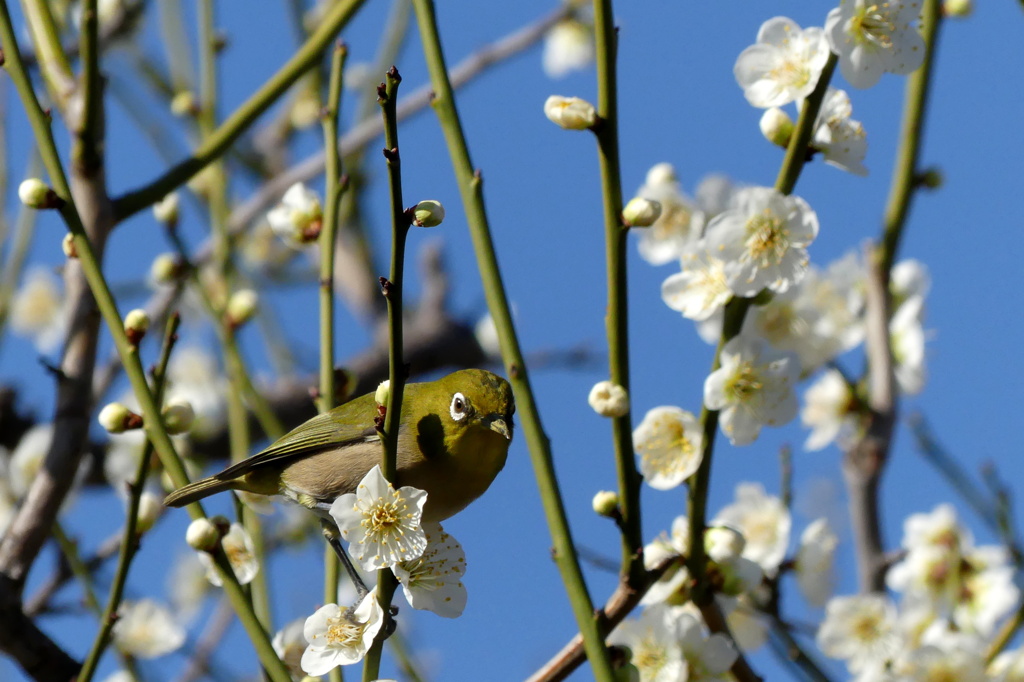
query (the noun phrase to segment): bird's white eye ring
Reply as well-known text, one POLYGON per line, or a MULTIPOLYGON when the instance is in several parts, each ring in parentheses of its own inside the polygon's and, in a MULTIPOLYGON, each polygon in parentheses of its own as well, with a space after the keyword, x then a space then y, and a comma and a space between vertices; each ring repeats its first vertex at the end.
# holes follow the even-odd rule
POLYGON ((450 408, 450 413, 453 420, 459 421, 466 417, 466 402, 463 394, 457 392, 453 396, 450 408))

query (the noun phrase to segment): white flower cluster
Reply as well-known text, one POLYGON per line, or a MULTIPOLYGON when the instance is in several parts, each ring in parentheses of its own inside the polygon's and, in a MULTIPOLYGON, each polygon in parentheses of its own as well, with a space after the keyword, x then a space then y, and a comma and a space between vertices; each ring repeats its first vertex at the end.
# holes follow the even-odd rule
MULTIPOLYGON (((787 147, 793 128, 791 117, 780 108, 792 103, 802 110, 803 102, 815 89, 831 52, 837 56, 840 72, 853 87, 862 88, 874 86, 884 72, 907 74, 920 67, 924 56, 923 41, 913 22, 917 19, 920 3, 908 1, 874 3, 863 0, 841 0, 840 5, 829 12, 822 27, 802 28, 787 17, 775 17, 763 23, 757 35, 757 42, 741 52, 734 66, 734 75, 749 104, 766 110, 761 120, 761 131, 770 142, 787 147)), ((846 92, 828 86, 815 122, 810 147, 823 155, 826 163, 858 175, 866 175, 868 171, 863 163, 867 149, 865 132, 861 123, 852 119, 852 104, 846 92)))
MULTIPOLYGON (((361 480, 356 492, 340 496, 332 505, 330 512, 344 538, 350 543, 348 550, 365 571, 391 569, 402 587, 406 599, 413 608, 429 610, 444 617, 454 618, 462 615, 467 599, 467 592, 461 579, 466 569, 465 555, 460 544, 437 523, 422 523, 422 512, 427 493, 407 485, 396 490, 384 477, 378 465, 361 480)), ((356 663, 362 659, 384 622, 383 610, 377 601, 376 590, 371 590, 353 609, 345 610, 334 604, 326 604, 306 620, 302 634, 308 645, 301 656, 300 667, 307 675, 320 676, 338 666, 356 663)), ((287 650, 286 634, 282 634, 280 644, 282 650, 287 650)), ((298 637, 293 627, 291 638, 298 637)))
MULTIPOLYGON (((638 246, 641 257, 655 265, 678 261, 680 270, 664 279, 661 292, 664 303, 697 323, 700 336, 712 344, 719 339, 726 304, 735 297, 757 297, 745 317, 740 333, 722 348, 720 367, 705 380, 704 406, 719 411, 723 431, 734 445, 752 444, 763 425, 783 425, 799 414, 804 425, 811 430, 805 446, 811 451, 823 448, 835 441, 844 448, 862 426, 864 406, 848 380, 829 364, 864 342, 866 270, 857 253, 850 253, 822 269, 810 264, 807 248, 818 234, 818 217, 804 200, 763 187, 738 187, 719 175, 702 181, 693 200, 685 197, 672 166, 663 162, 652 167, 637 195, 660 202, 663 211, 651 227, 642 230, 638 246), (802 411, 793 393, 799 381, 812 380, 802 411)), ((905 394, 916 394, 925 383, 925 299, 930 281, 923 264, 912 260, 897 263, 891 273, 893 308, 890 329, 897 383, 905 394)), ((666 417, 651 413, 633 436, 643 476, 657 489, 677 486, 699 466, 701 453, 695 425, 685 426, 685 439, 666 432, 666 417)))
MULTIPOLYGON (((668 569, 640 600, 644 609, 638 619, 624 621, 612 632, 608 642, 629 647, 632 653, 631 663, 637 670, 640 680, 728 680, 727 672, 739 654, 729 639, 719 634, 709 636, 700 612, 689 599, 690 577, 683 560, 690 552, 689 522, 681 515, 672 524, 671 536, 664 534, 643 549, 645 565, 649 570, 668 562, 668 569)), ((766 643, 771 621, 760 613, 768 598, 763 578, 777 576, 785 560, 790 538, 791 516, 780 498, 767 494, 759 483, 741 483, 737 488, 735 501, 720 510, 708 526, 703 540, 710 571, 717 575, 715 599, 726 620, 736 646, 745 651, 753 651, 766 643)), ((818 519, 805 529, 796 554, 789 563, 796 575, 800 590, 812 605, 823 605, 832 594, 834 554, 838 540, 824 519, 818 519)))
POLYGON ((887 586, 902 596, 898 605, 882 594, 836 597, 827 602, 825 619, 817 634, 818 645, 827 656, 844 660, 850 672, 859 680, 893 680, 948 679, 952 680, 1015 679, 1024 661, 1021 650, 1003 653, 986 669, 985 652, 1000 620, 1007 616, 1021 596, 1013 579, 1014 570, 1005 548, 997 546, 975 546, 969 532, 960 525, 952 506, 942 504, 929 513, 911 515, 904 524, 904 557, 887 572, 887 586))

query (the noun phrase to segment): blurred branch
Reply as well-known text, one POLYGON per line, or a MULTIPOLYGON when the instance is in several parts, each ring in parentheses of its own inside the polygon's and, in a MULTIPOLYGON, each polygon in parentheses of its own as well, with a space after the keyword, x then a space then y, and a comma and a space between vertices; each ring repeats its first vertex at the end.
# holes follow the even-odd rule
POLYGON ((301 76, 317 64, 324 50, 340 29, 349 21, 365 0, 345 0, 331 6, 320 24, 307 41, 266 83, 223 122, 195 151, 191 157, 181 162, 154 181, 113 200, 114 222, 119 222, 154 203, 190 179, 210 163, 224 154, 235 140, 301 76))
MULTIPOLYGON (((492 65, 516 55, 541 40, 551 27, 571 14, 571 8, 565 6, 538 21, 480 49, 463 60, 450 71, 450 85, 456 89, 467 83, 492 65)), ((243 229, 255 220, 267 208, 279 200, 288 187, 298 182, 308 182, 324 171, 325 154, 321 151, 297 163, 293 167, 269 180, 252 196, 233 211, 229 224, 232 231, 243 229)), ((379 119, 367 118, 343 135, 339 143, 340 155, 346 156, 363 147, 382 134, 383 126, 379 119)), ((397 119, 401 121, 431 104, 434 92, 429 83, 404 96, 396 111, 397 119)))
POLYGON ((885 211, 883 236, 879 246, 869 250, 865 258, 867 270, 866 311, 866 351, 868 363, 868 418, 864 436, 845 453, 842 468, 847 487, 857 558, 860 589, 863 593, 884 591, 884 545, 882 537, 878 493, 881 476, 889 457, 898 409, 889 326, 891 315, 890 273, 905 224, 917 179, 918 158, 925 110, 941 15, 939 0, 926 0, 919 26, 926 44, 922 66, 908 77, 900 143, 890 192, 885 211))

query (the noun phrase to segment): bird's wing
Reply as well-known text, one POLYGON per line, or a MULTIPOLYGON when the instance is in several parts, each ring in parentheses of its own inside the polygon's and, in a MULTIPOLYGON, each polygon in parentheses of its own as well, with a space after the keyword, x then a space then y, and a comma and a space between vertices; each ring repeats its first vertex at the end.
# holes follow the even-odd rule
POLYGON ((284 463, 291 460, 301 459, 325 450, 341 448, 352 443, 376 441, 380 438, 373 422, 377 410, 373 394, 367 394, 303 423, 262 451, 229 467, 214 477, 218 479, 230 480, 241 476, 257 468, 272 462, 284 463))

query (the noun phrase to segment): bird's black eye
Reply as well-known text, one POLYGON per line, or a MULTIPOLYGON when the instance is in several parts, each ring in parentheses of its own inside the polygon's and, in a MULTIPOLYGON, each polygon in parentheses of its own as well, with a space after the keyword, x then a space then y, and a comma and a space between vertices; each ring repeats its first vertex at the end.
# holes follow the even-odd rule
POLYGON ((453 420, 459 421, 466 416, 466 402, 464 396, 460 393, 454 393, 450 407, 450 413, 453 420))

